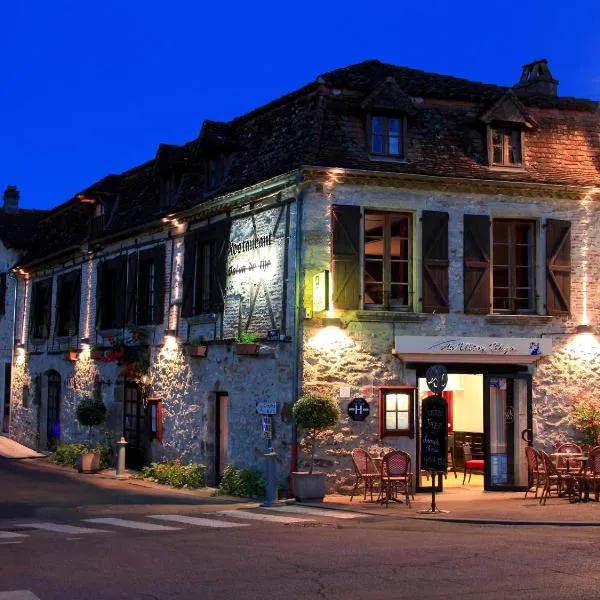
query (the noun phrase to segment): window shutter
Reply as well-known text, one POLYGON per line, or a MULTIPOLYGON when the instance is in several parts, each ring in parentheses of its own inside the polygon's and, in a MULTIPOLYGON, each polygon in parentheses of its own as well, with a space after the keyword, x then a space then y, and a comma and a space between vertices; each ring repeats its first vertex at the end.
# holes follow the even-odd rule
POLYGON ((184 263, 182 283, 183 287, 182 307, 181 314, 182 317, 188 317, 193 315, 193 302, 194 278, 196 254, 197 242, 197 235, 193 233, 185 236, 184 241, 184 263))
POLYGON ((490 284, 491 280, 490 271, 490 218, 486 215, 465 215, 464 220, 463 247, 464 255, 464 312, 470 314, 488 314, 490 310, 490 284))
POLYGON ((72 297, 70 300, 70 305, 72 320, 75 330, 79 330, 80 309, 81 299, 81 270, 72 273, 72 297))
POLYGON ((126 301, 126 322, 129 324, 137 324, 137 312, 138 280, 138 253, 135 252, 127 256, 127 268, 126 301))
POLYGON ((6 273, 0 273, 0 317, 4 315, 5 313, 6 294, 7 290, 7 277, 6 273))
POLYGON ((153 324, 159 324, 163 322, 164 318, 164 302, 166 289, 165 266, 165 245, 159 245, 154 250, 154 261, 156 272, 156 302, 154 307, 153 324))
POLYGON ((332 265, 333 299, 334 308, 347 309, 355 309, 359 308, 360 292, 360 280, 359 276, 360 258, 359 252, 360 248, 360 206, 332 205, 332 265))
POLYGON ((104 262, 98 262, 96 269, 96 326, 99 330, 103 328, 102 314, 102 310, 103 302, 102 300, 104 292, 102 282, 103 268, 104 262))
POLYGON ((231 224, 229 219, 219 223, 214 230, 214 253, 212 257, 213 265, 212 263, 210 301, 212 309, 220 313, 224 312, 224 307, 226 291, 227 273, 227 263, 230 233, 231 224))
MULTIPOLYGON (((115 323, 113 324, 115 328, 120 328, 125 325, 126 309, 126 304, 127 282, 126 278, 127 268, 127 255, 123 255, 115 259, 115 266, 117 270, 116 283, 116 288, 113 292, 115 295, 115 323)), ((109 294, 112 291, 106 290, 109 294)))
POLYGON ((448 246, 448 227, 449 215, 445 212, 423 211, 422 220, 422 311, 430 313, 449 313, 448 246))
POLYGON ((43 324, 41 329, 43 334, 42 337, 46 338, 49 336, 51 317, 52 294, 53 284, 53 279, 48 279, 44 285, 44 292, 43 296, 44 300, 43 315, 43 324))
POLYGON ((570 311, 571 256, 571 223, 568 221, 548 219, 546 225, 546 274, 547 278, 546 289, 546 301, 547 315, 568 315, 570 311))

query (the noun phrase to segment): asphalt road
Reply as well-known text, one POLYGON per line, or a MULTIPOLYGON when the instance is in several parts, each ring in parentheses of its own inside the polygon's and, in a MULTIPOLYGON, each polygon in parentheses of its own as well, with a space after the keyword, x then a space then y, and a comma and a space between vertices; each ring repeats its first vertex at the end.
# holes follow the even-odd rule
POLYGON ((588 599, 600 597, 599 528, 575 527, 465 525, 401 519, 383 514, 379 516, 356 515, 353 519, 337 519, 330 516, 268 511, 237 504, 204 504, 192 498, 113 486, 109 481, 99 487, 29 464, 0 460, 0 599, 81 600, 152 599, 213 599, 238 600, 294 598, 331 600, 423 598, 501 598, 588 599), (279 522, 253 520, 258 515, 287 519, 304 518, 308 520, 279 522), (188 517, 211 520, 212 526, 187 521, 188 517), (17 590, 28 590, 31 595, 6 595, 17 590), (173 527, 157 531, 130 527, 173 527), (226 515, 216 513, 225 510, 235 511, 226 515))

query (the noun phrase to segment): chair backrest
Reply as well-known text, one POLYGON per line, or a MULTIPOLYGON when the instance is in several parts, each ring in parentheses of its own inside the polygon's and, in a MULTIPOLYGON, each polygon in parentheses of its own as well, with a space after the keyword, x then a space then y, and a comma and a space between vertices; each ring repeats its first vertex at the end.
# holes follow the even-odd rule
POLYGON ((411 456, 406 452, 398 450, 395 450, 384 455, 382 463, 382 476, 393 477, 408 476, 411 472, 411 456))
POLYGON ((552 461, 551 457, 544 451, 540 450, 539 452, 542 458, 543 463, 547 476, 555 476, 560 474, 556 467, 552 461))
POLYGON ((531 446, 527 446, 525 449, 526 458, 527 462, 528 470, 530 474, 534 474, 538 473, 538 456, 536 450, 531 446))
POLYGON ((376 474, 379 472, 371 456, 363 448, 354 448, 351 453, 352 460, 356 471, 358 475, 372 474, 376 474))
POLYGON ((448 449, 453 449, 455 444, 455 436, 454 432, 449 432, 448 435, 448 449))
POLYGON ((595 476, 598 475, 600 476, 600 446, 596 446, 591 450, 589 454, 587 463, 588 465, 588 469, 589 473, 595 476))
POLYGON ((466 443, 464 444, 463 445, 463 453, 464 461, 466 462, 472 460, 472 453, 470 444, 466 443))
MULTIPOLYGON (((565 442, 560 444, 557 448, 556 452, 566 452, 578 454, 583 454, 581 447, 575 443, 571 442, 565 442)), ((576 469, 578 465, 577 461, 569 461, 569 459, 565 457, 559 457, 557 462, 558 468, 566 468, 567 466, 571 469, 576 469)))

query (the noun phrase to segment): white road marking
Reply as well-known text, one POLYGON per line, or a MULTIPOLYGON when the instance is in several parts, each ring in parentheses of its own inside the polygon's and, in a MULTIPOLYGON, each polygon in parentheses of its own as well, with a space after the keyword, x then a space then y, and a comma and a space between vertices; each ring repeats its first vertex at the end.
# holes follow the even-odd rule
POLYGON ((310 522, 314 520, 308 519, 292 517, 272 515, 263 513, 246 511, 244 510, 227 510, 225 511, 218 511, 216 515, 243 519, 256 520, 272 522, 287 523, 291 523, 310 522))
POLYGON ((3 541, 5 542, 0 542, 0 545, 20 544, 24 542, 21 541, 3 541))
POLYGON ((160 531, 177 530, 181 528, 155 524, 117 518, 94 518, 92 519, 85 519, 85 521, 94 523, 110 525, 121 527, 151 531, 160 531))
POLYGON ((6 539, 15 538, 28 537, 26 536, 28 535, 19 533, 13 532, 0 531, 0 539, 6 539))
POLYGON ((42 522, 40 523, 25 523, 16 525, 16 527, 23 527, 49 531, 61 533, 74 534, 101 533, 110 533, 105 530, 82 527, 64 524, 47 522, 42 522))
POLYGON ((16 590, 14 591, 0 592, 0 600, 40 600, 40 598, 28 590, 16 590))
POLYGON ((249 524, 241 523, 235 523, 205 518, 204 518, 173 514, 168 514, 164 515, 148 515, 149 518, 194 525, 215 528, 232 528, 249 526, 249 524))
POLYGON ((305 514, 340 519, 352 519, 364 517, 369 517, 372 515, 335 510, 330 510, 317 508, 293 505, 289 505, 287 506, 265 507, 265 510, 271 511, 288 512, 305 514))

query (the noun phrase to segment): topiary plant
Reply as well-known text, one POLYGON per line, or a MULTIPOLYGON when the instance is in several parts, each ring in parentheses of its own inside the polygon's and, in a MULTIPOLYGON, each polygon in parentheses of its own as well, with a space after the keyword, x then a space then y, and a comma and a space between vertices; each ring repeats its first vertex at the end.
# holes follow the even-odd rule
POLYGON ((309 473, 312 474, 314 465, 314 453, 316 440, 316 436, 319 432, 335 425, 340 417, 340 410, 338 404, 333 400, 327 397, 311 393, 302 396, 293 406, 292 410, 297 426, 305 432, 306 443, 310 448, 310 462, 309 473))
POLYGON ((100 399, 94 398, 86 397, 81 400, 76 409, 76 414, 78 422, 83 426, 89 428, 89 440, 91 445, 92 428, 101 425, 105 422, 107 409, 104 403, 100 399))

